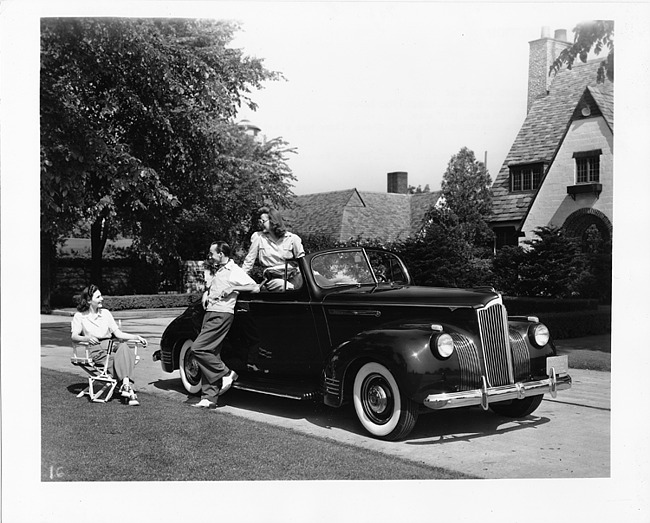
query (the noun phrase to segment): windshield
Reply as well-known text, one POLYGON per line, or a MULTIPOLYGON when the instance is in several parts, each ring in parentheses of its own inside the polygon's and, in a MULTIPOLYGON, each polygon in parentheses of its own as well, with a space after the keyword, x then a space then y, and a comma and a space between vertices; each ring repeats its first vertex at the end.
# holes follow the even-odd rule
POLYGON ((355 251, 334 252, 317 255, 311 260, 311 268, 317 284, 322 288, 330 288, 345 285, 354 285, 384 283, 395 283, 404 284, 408 283, 408 278, 401 262, 396 256, 390 253, 381 251, 367 251, 368 257, 361 250, 355 251))

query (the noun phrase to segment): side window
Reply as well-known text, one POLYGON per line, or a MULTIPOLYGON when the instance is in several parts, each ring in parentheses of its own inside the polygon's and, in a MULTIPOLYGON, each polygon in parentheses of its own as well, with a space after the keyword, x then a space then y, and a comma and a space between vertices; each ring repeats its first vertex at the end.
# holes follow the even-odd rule
POLYGON ((367 253, 370 260, 371 266, 379 283, 387 283, 408 284, 408 278, 400 261, 395 255, 385 252, 368 250, 367 253))

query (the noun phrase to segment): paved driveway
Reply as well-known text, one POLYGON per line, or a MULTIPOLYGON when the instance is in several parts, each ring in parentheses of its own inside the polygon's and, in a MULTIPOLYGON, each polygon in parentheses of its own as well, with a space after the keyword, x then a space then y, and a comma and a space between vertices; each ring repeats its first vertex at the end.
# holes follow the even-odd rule
MULTIPOLYGON (((556 400, 546 396, 539 409, 525 420, 510 420, 474 407, 436 412, 421 416, 415 428, 406 440, 398 442, 383 442, 366 436, 357 421, 352 408, 334 409, 312 403, 269 397, 233 389, 224 396, 221 411, 362 447, 399 457, 446 468, 485 478, 600 478, 610 477, 610 373, 573 369, 573 389, 559 392, 556 400)), ((177 370, 174 374, 163 373, 159 363, 151 361, 151 354, 158 348, 161 333, 172 318, 173 314, 167 317, 149 318, 123 317, 124 331, 141 334, 150 341, 137 368, 136 378, 141 392, 161 395, 178 402, 197 401, 184 393, 177 370)), ((70 364, 69 321, 64 317, 43 316, 41 359, 42 367, 85 375, 70 364)), ((145 396, 142 407, 147 408, 145 396)))

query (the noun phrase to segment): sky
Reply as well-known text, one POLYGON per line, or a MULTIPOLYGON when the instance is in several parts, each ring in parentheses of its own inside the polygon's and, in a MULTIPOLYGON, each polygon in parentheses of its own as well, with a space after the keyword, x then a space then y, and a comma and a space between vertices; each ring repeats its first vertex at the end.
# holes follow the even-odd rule
POLYGON ((268 83, 250 95, 259 108, 255 112, 244 107, 238 116, 257 125, 268 139, 282 137, 296 152, 286 155, 295 178, 293 193, 304 194, 354 188, 365 191, 386 192, 387 172, 407 171, 409 184, 438 190, 449 160, 465 146, 472 150, 479 161, 485 161, 494 180, 525 116, 529 41, 540 38, 542 26, 566 30, 570 39, 574 25, 585 19, 613 18, 610 4, 508 3, 451 3, 394 1, 286 2, 129 2, 95 3, 56 3, 42 15, 63 16, 172 16, 229 19, 242 24, 232 44, 248 55, 263 59, 266 68, 282 73, 284 80, 268 83))
POLYGON ((512 3, 452 3, 389 1, 289 2, 128 2, 119 2, 54 3, 52 8, 45 7, 43 15, 93 16, 172 16, 229 19, 242 24, 231 46, 241 48, 248 55, 262 58, 267 68, 281 73, 286 80, 266 82, 263 89, 250 94, 259 108, 254 112, 244 107, 239 116, 257 125, 268 139, 282 137, 296 152, 288 155, 288 164, 295 176, 294 193, 301 194, 356 188, 365 191, 386 192, 386 173, 406 170, 410 185, 438 190, 449 159, 463 147, 471 148, 479 161, 485 161, 494 180, 525 116, 529 41, 540 38, 542 26, 566 30, 570 39, 574 25, 585 19, 613 18, 612 4, 512 3))
POLYGON ((355 188, 360 190, 386 192, 386 172, 408 171, 409 184, 438 190, 449 159, 463 147, 471 148, 479 161, 485 161, 494 180, 524 118, 526 110, 529 41, 540 38, 542 26, 565 30, 571 39, 573 27, 587 16, 596 18, 601 10, 569 9, 547 4, 543 7, 518 4, 456 4, 385 2, 260 4, 256 9, 236 7, 214 11, 222 17, 239 20, 243 26, 232 45, 264 60, 267 68, 282 72, 287 81, 267 82, 264 89, 253 94, 258 111, 242 110, 239 116, 256 124, 267 138, 282 137, 298 152, 289 156, 289 165, 297 178, 293 192, 300 194, 355 188))

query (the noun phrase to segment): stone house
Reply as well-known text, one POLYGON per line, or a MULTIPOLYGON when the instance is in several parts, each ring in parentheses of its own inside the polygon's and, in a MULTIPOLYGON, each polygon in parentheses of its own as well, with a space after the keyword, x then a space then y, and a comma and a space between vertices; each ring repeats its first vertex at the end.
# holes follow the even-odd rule
POLYGON ((495 247, 514 245, 534 237, 534 231, 537 227, 549 225, 562 226, 576 236, 580 236, 594 226, 603 239, 611 239, 613 218, 613 83, 608 81, 599 84, 596 79, 600 60, 574 64, 571 70, 564 68, 554 76, 548 74, 549 68, 562 49, 571 45, 566 39, 566 31, 556 31, 553 39, 544 28, 541 38, 530 43, 527 116, 493 184, 493 208, 490 225, 495 233, 495 247))

